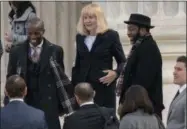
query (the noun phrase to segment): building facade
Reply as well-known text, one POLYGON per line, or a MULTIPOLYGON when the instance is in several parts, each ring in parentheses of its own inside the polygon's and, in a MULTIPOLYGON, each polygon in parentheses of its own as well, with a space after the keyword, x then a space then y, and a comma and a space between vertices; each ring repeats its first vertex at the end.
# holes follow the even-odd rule
MULTIPOLYGON (((186 3, 184 2, 135 2, 117 2, 103 1, 101 2, 94 2, 100 4, 104 10, 109 26, 119 32, 121 40, 126 56, 130 48, 130 44, 126 35, 126 25, 122 22, 128 19, 131 13, 142 13, 148 15, 152 18, 152 24, 156 26, 151 32, 156 40, 160 49, 162 53, 163 61, 163 70, 164 68, 163 76, 164 84, 168 84, 172 83, 172 74, 173 66, 178 55, 186 54, 186 3)), ((36 7, 37 11, 37 15, 44 20, 46 30, 45 37, 54 43, 62 46, 64 50, 65 56, 64 61, 67 75, 71 77, 71 68, 72 68, 75 56, 75 43, 76 27, 80 14, 80 12, 83 6, 93 2, 88 2, 33 2, 36 7)), ((4 33, 10 30, 10 26, 8 20, 8 13, 10 9, 8 2, 1 2, 0 10, 1 26, 1 32, 0 30, 1 39, 5 45, 4 37, 4 33)), ((2 87, 4 87, 8 57, 8 53, 4 53, 1 62, 1 77, 2 87)))

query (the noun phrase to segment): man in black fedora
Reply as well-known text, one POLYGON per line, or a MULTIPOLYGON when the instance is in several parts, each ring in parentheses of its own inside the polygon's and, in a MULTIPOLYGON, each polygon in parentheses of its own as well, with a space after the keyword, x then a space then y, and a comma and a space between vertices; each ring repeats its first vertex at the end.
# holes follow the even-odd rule
POLYGON ((125 97, 125 93, 130 86, 133 85, 140 85, 144 87, 148 92, 150 98, 154 107, 154 110, 156 114, 162 118, 162 111, 164 108, 163 102, 162 83, 162 59, 161 54, 156 42, 153 38, 149 30, 155 27, 151 25, 151 19, 147 16, 140 14, 131 14, 129 21, 125 21, 123 22, 127 24, 127 34, 129 38, 132 45, 132 47, 126 62, 122 71, 119 77, 117 86, 118 92, 120 96, 120 104, 124 102, 125 97))

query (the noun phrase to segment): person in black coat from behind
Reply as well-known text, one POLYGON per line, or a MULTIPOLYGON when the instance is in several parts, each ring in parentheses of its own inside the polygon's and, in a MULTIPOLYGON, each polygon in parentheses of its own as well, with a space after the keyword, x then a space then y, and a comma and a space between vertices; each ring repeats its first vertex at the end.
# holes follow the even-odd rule
POLYGON ((120 73, 122 64, 126 61, 125 55, 119 38, 118 32, 108 28, 107 23, 102 10, 97 4, 90 4, 85 6, 82 10, 79 22, 77 28, 78 33, 76 36, 76 54, 75 65, 72 70, 72 83, 75 85, 80 82, 87 82, 91 84, 96 92, 96 95, 94 99, 95 103, 99 105, 99 106, 103 106, 111 108, 115 108, 116 102, 115 86, 117 77, 120 73), (117 69, 113 71, 113 56, 117 62, 117 69))
POLYGON ((126 64, 123 69, 123 71, 120 76, 119 79, 117 86, 120 90, 120 103, 124 103, 123 102, 125 98, 125 93, 130 86, 133 85, 140 85, 144 87, 147 91, 152 102, 154 108, 154 112, 162 118, 162 111, 164 108, 163 102, 162 81, 162 59, 161 54, 156 42, 150 33, 150 29, 155 27, 151 25, 151 19, 148 17, 144 15, 140 14, 131 14, 129 21, 125 21, 125 23, 129 25, 127 25, 127 34, 132 44, 132 47, 126 64))
POLYGON ((92 86, 88 83, 80 83, 75 86, 75 97, 77 102, 80 107, 78 110, 67 116, 65 116, 64 121, 63 129, 104 129, 106 122, 104 118, 109 118, 113 117, 114 122, 116 123, 116 127, 119 123, 115 113, 115 109, 111 108, 101 107, 96 104, 93 102, 94 98, 96 92, 93 90, 92 86))

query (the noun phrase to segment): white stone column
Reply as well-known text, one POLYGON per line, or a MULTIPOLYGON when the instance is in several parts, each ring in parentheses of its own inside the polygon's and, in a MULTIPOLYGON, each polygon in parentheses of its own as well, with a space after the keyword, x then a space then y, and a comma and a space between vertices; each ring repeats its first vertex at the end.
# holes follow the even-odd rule
POLYGON ((177 17, 181 18, 179 17, 186 17, 185 6, 186 2, 179 1, 179 10, 177 16, 177 17))
POLYGON ((116 29, 117 29, 117 22, 120 17, 120 2, 119 1, 117 2, 113 2, 107 1, 106 4, 107 13, 105 15, 108 22, 108 24, 111 28, 116 29))
POLYGON ((151 18, 156 19, 160 18, 159 19, 159 20, 163 20, 164 16, 165 16, 164 9, 164 5, 163 1, 159 1, 158 4, 157 12, 156 15, 155 15, 151 18))
POLYGON ((79 18, 82 7, 91 2, 57 2, 56 5, 57 10, 56 15, 58 19, 56 20, 57 30, 56 35, 57 33, 57 40, 58 44, 62 46, 64 51, 64 61, 67 75, 70 76, 71 76, 71 72, 73 64, 75 57, 75 40, 77 23, 79 18))
POLYGON ((34 1, 32 2, 36 9, 37 16, 40 17, 41 15, 41 5, 40 7, 41 2, 37 1, 34 1))
POLYGON ((177 1, 171 1, 173 2, 168 1, 164 1, 164 7, 165 15, 168 17, 175 17, 177 14, 179 10, 179 2, 177 1))
MULTIPOLYGON (((69 5, 69 13, 71 16, 69 18, 70 25, 69 26, 69 42, 67 43, 68 47, 67 64, 68 62, 67 69, 69 71, 65 71, 69 74, 70 77, 71 75, 72 69, 75 58, 75 41, 76 43, 75 39, 76 37, 77 21, 78 23, 80 13, 76 13, 76 11, 81 10, 77 5, 78 2, 70 2, 69 5)), ((84 6, 84 3, 83 4, 84 6)))
POLYGON ((154 1, 155 2, 148 1, 150 2, 145 1, 143 5, 143 12, 146 16, 147 15, 151 17, 155 15, 157 11, 158 7, 158 2, 154 1))
POLYGON ((138 1, 138 13, 144 14, 143 13, 143 8, 144 2, 142 1, 138 1))
POLYGON ((42 2, 40 6, 40 10, 41 10, 40 14, 41 19, 45 21, 44 24, 45 24, 45 28, 46 30, 44 36, 45 34, 45 38, 46 36, 48 40, 56 44, 57 44, 56 41, 56 18, 57 20, 56 11, 56 2, 42 2))
MULTIPOLYGON (((71 21, 69 20, 71 16, 70 17, 71 13, 69 11, 69 4, 71 3, 67 2, 58 2, 57 7, 57 14, 58 18, 57 23, 57 41, 59 45, 63 47, 64 53, 64 63, 65 65, 66 73, 70 75, 71 64, 69 64, 69 58, 68 60, 69 56, 70 52, 71 52, 69 46, 71 43, 69 39, 70 35, 70 26, 69 28, 71 21)), ((76 29, 75 27, 74 29, 76 29)))
MULTIPOLYGON (((1 19, 1 39, 3 47, 4 47, 5 43, 6 43, 4 39, 4 33, 10 31, 10 27, 8 18, 8 14, 10 10, 10 8, 8 2, 1 2, 1 15, 0 13, 1 19)), ((6 78, 7 65, 8 61, 8 54, 5 52, 4 52, 2 57, 1 60, 1 98, 5 97, 4 96, 4 89, 6 78)))

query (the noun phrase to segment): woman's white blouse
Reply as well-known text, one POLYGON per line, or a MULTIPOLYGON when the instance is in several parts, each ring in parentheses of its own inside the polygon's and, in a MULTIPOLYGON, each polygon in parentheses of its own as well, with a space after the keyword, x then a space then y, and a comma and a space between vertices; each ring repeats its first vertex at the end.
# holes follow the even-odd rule
POLYGON ((87 36, 84 41, 84 42, 87 47, 89 51, 91 51, 93 44, 96 38, 96 36, 87 36))

